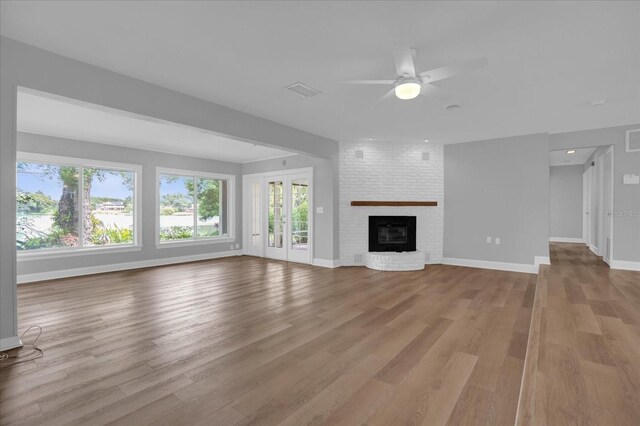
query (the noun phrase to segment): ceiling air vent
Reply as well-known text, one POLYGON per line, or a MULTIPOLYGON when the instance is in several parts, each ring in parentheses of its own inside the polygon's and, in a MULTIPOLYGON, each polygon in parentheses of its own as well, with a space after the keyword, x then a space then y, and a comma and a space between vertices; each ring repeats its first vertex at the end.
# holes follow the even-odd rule
POLYGON ((321 93, 321 91, 310 87, 300 82, 297 82, 285 88, 291 91, 302 97, 308 98, 312 97, 321 93))
POLYGON ((635 152, 640 151, 640 129, 636 129, 634 130, 630 130, 626 132, 626 152, 635 152))

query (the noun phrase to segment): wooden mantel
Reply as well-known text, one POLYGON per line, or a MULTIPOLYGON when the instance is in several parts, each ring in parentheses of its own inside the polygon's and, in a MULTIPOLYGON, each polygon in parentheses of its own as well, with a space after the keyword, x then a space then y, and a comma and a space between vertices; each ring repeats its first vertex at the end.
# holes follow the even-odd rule
POLYGON ((391 206, 395 207, 408 206, 436 206, 438 205, 437 201, 351 201, 351 206, 391 206))

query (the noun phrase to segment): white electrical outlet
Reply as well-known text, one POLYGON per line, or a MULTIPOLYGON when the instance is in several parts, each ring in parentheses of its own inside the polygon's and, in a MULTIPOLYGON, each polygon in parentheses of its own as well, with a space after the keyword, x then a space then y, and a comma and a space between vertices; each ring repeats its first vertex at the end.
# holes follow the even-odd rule
POLYGON ((323 207, 317 207, 316 210, 317 214, 323 214, 323 207))
POLYGON ((491 236, 487 236, 486 240, 487 241, 485 242, 490 244, 492 242, 492 238, 491 236))
POLYGON ((500 238, 496 237, 495 240, 495 244, 498 245, 500 244, 500 238))
POLYGON ((235 244, 235 249, 240 249, 240 244, 235 244))

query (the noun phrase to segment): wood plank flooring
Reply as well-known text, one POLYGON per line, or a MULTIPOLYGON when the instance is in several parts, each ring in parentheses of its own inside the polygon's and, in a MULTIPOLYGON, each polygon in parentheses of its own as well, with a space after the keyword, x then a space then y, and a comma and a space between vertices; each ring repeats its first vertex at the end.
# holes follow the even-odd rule
POLYGON ((640 272, 612 270, 584 245, 574 244, 551 243, 551 266, 544 266, 539 275, 527 358, 517 424, 523 425, 640 425, 640 272))
MULTIPOLYGON (((419 272, 380 272, 357 267, 329 269, 249 257, 240 257, 99 275, 19 286, 19 331, 38 323, 45 329, 39 342, 45 353, 43 358, 23 364, 0 368, 0 423, 8 425, 114 424, 127 425, 201 425, 268 424, 395 425, 399 424, 514 425, 535 290, 536 275, 436 265, 419 272)), ((624 347, 617 347, 615 353, 601 350, 617 325, 632 326, 636 313, 620 298, 620 317, 592 317, 583 309, 559 312, 563 320, 583 319, 585 329, 572 336, 589 357, 580 368, 588 369, 594 379, 583 384, 585 395, 599 393, 596 382, 623 383, 625 393, 637 385, 633 360, 626 358, 627 378, 613 374, 624 347), (599 326, 603 335, 592 333, 599 326)), ((553 351, 546 351, 542 365, 568 355, 559 333, 553 351)), ((607 294, 602 287, 590 285, 588 295, 597 303, 607 294)), ((626 285, 621 290, 637 298, 637 291, 626 285)), ((619 343, 632 346, 638 343, 627 339, 619 343)))

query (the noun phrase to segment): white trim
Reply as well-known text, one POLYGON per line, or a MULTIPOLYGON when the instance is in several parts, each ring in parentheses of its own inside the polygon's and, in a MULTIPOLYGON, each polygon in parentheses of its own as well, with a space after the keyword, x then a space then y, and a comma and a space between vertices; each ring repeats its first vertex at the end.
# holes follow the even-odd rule
POLYGON ((241 250, 228 251, 166 258, 161 258, 139 261, 95 266, 28 274, 22 274, 17 276, 17 283, 19 284, 63 278, 95 274, 143 268, 189 262, 243 255, 241 250))
POLYGON ((53 249, 21 250, 17 252, 17 262, 36 260, 56 258, 77 256, 80 255, 102 255, 115 253, 142 251, 142 246, 120 245, 114 245, 112 246, 84 247, 76 249, 65 248, 53 249))
POLYGON ((18 336, 13 336, 6 338, 0 339, 0 351, 6 351, 23 346, 22 342, 18 336))
POLYGON ((640 271, 640 262, 638 261, 630 261, 612 260, 610 266, 611 269, 627 270, 632 271, 640 271))
POLYGON ((236 190, 235 175, 212 173, 190 170, 156 167, 155 219, 155 248, 187 246, 192 246, 212 243, 221 243, 235 241, 235 202, 236 190), (194 204, 194 212, 193 219, 194 221, 193 238, 181 240, 165 241, 160 241, 160 176, 163 174, 191 177, 194 177, 194 188, 196 188, 195 179, 199 178, 225 180, 227 181, 228 194, 227 195, 227 226, 228 230, 227 235, 216 237, 197 238, 197 215, 197 197, 195 193, 193 194, 194 204))
POLYGON ((541 265, 549 265, 551 264, 550 259, 550 257, 546 256, 535 256, 534 259, 534 264, 536 267, 536 268, 540 266, 541 265))
MULTIPOLYGON (((18 151, 16 154, 16 162, 30 162, 52 164, 66 166, 73 166, 81 168, 102 168, 110 170, 117 170, 133 172, 133 228, 134 226, 133 244, 126 247, 129 248, 142 247, 142 187, 141 183, 142 177, 142 165, 71 157, 51 155, 18 151)), ((98 251, 111 249, 111 246, 105 247, 87 247, 81 246, 61 249, 56 248, 46 251, 50 253, 54 251, 63 250, 64 254, 60 252, 62 256, 81 254, 81 252, 88 249, 98 251)), ((82 203, 84 179, 79 179, 78 197, 82 208, 82 203)), ((80 222, 78 232, 79 241, 81 245, 83 240, 82 232, 84 232, 82 224, 80 222)), ((19 253, 17 257, 21 257, 19 253)))
POLYGON ((538 266, 534 264, 522 264, 506 262, 500 262, 468 259, 450 258, 444 257, 441 262, 446 265, 462 266, 467 267, 487 269, 517 272, 536 274, 538 273, 538 266))
POLYGON ((560 237, 550 237, 549 240, 550 242, 571 243, 579 243, 584 244, 585 240, 582 238, 561 237, 560 237))
POLYGON ((180 240, 171 240, 160 243, 156 245, 157 250, 158 249, 172 248, 190 246, 194 246, 210 244, 223 243, 235 242, 235 237, 211 237, 207 238, 190 239, 180 240))
MULTIPOLYGON (((611 182, 610 188, 611 198, 611 202, 609 206, 605 206, 608 210, 608 217, 610 217, 609 226, 609 252, 608 254, 609 260, 604 259, 604 258, 608 256, 602 256, 606 263, 610 264, 610 261, 612 261, 614 253, 614 222, 615 216, 613 213, 615 202, 615 152, 614 147, 612 144, 605 152, 605 159, 607 154, 611 153, 611 172, 610 176, 611 182)), ((606 251, 606 242, 604 245, 606 251)), ((603 177, 603 184, 605 179, 603 177)), ((603 173, 604 175, 604 168, 603 173)))
POLYGON ((587 244, 588 248, 595 254, 598 256, 598 251, 596 246, 592 244, 587 244))
POLYGON ((327 268, 335 268, 340 267, 340 260, 338 259, 331 260, 331 259, 314 258, 312 264, 315 266, 327 268))
POLYGON ((625 151, 628 152, 636 152, 640 151, 640 149, 631 149, 630 144, 630 137, 631 133, 640 132, 640 129, 631 129, 626 131, 625 146, 625 151))

